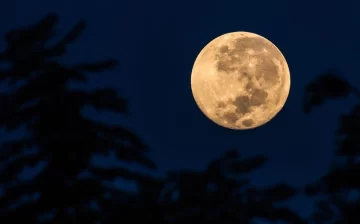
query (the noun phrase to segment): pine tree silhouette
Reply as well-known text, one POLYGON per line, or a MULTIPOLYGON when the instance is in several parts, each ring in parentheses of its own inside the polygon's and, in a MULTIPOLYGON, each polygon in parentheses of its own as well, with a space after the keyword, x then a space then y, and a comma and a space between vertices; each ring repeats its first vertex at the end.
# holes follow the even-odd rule
POLYGON ((148 181, 148 177, 131 171, 125 168, 108 169, 94 166, 90 163, 91 156, 95 153, 107 154, 115 149, 117 158, 123 161, 137 163, 149 168, 155 168, 155 164, 146 156, 147 146, 131 131, 123 127, 96 122, 82 115, 82 110, 85 105, 89 105, 99 110, 107 110, 125 115, 127 111, 127 104, 126 100, 118 96, 115 90, 106 88, 90 92, 67 88, 68 81, 87 82, 86 73, 96 73, 114 68, 117 64, 117 60, 109 60, 87 63, 80 63, 72 66, 61 64, 58 59, 66 53, 68 45, 75 41, 85 29, 86 25, 85 21, 80 21, 62 38, 54 44, 49 43, 55 35, 55 27, 58 21, 56 14, 50 14, 34 25, 24 28, 9 31, 6 35, 7 49, 0 54, 1 63, 10 65, 0 71, 0 80, 9 84, 15 90, 9 93, 1 93, 0 98, 0 127, 10 131, 24 126, 28 132, 25 136, 11 141, 2 142, 0 146, 0 186, 3 190, 3 194, 0 193, 0 224, 24 221, 31 223, 101 223, 105 220, 108 213, 108 208, 112 208, 114 203, 112 197, 119 197, 120 192, 104 185, 104 180, 111 180, 116 177, 122 177, 130 180, 141 181, 148 181), (16 176, 27 166, 33 166, 41 161, 46 161, 46 167, 32 179, 27 181, 22 181, 16 176), (86 177, 80 176, 82 172, 87 172, 86 177))
MULTIPOLYGON (((337 145, 335 158, 328 172, 316 182, 307 186, 306 191, 308 195, 313 197, 318 196, 321 198, 317 200, 317 209, 311 219, 311 223, 337 223, 356 224, 360 223, 360 218, 359 214, 360 208, 360 103, 356 103, 348 115, 341 115, 336 135, 337 145)), ((319 106, 327 100, 334 99, 339 99, 353 95, 357 96, 360 101, 360 95, 358 90, 345 80, 340 77, 338 72, 334 71, 330 71, 321 75, 310 83, 307 87, 305 94, 304 111, 308 113, 312 111, 315 106, 319 106)))

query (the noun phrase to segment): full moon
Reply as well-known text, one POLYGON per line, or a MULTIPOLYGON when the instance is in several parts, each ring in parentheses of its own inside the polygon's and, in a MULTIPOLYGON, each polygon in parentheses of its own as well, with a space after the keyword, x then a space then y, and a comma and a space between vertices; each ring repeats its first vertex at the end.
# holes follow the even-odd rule
POLYGON ((196 103, 202 112, 212 121, 221 126, 232 129, 250 129, 258 127, 268 122, 276 116, 283 107, 288 97, 290 88, 290 73, 287 62, 278 48, 271 42, 262 36, 248 32, 233 32, 219 36, 206 45, 201 51, 197 57, 193 66, 191 77, 191 89, 196 103))

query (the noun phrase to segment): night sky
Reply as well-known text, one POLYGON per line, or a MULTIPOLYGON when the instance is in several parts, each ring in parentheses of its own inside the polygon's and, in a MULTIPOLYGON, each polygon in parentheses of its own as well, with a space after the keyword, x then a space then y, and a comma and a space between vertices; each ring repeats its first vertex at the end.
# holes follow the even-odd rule
MULTIPOLYGON (((275 1, 195 0, 189 1, 149 0, 104 0, 100 1, 80 0, 63 0, 59 1, 37 0, 13 0, 2 3, 0 9, 0 36, 11 28, 35 23, 49 12, 56 12, 59 16, 58 35, 64 34, 81 18, 88 20, 88 27, 79 41, 70 47, 64 61, 69 63, 116 58, 120 63, 119 67, 109 73, 91 75, 90 83, 77 88, 113 87, 129 100, 131 116, 125 119, 120 116, 105 112, 99 113, 87 108, 86 115, 105 122, 125 124, 133 129, 151 148, 151 156, 159 167, 158 175, 163 175, 168 169, 203 169, 210 160, 222 154, 226 149, 235 147, 245 156, 260 154, 268 155, 270 159, 265 166, 254 173, 253 182, 261 186, 281 182, 286 182, 297 187, 313 181, 325 172, 331 160, 334 146, 333 136, 337 123, 337 115, 347 111, 347 107, 354 99, 350 99, 344 102, 332 102, 307 115, 302 112, 302 102, 305 85, 322 72, 332 68, 339 70, 346 79, 358 83, 360 79, 357 75, 360 46, 360 33, 358 29, 360 22, 358 11, 360 4, 350 0, 304 1, 279 0, 275 1), (291 88, 287 102, 281 112, 271 121, 262 127, 245 131, 228 130, 217 125, 205 117, 198 108, 192 96, 190 85, 191 70, 196 56, 205 45, 217 36, 233 31, 247 31, 256 33, 272 41, 281 51, 287 60, 291 74, 291 88)), ((299 197, 290 204, 304 215, 310 208, 305 199, 299 197)), ((104 163, 105 159, 97 158, 96 162, 104 163)), ((4 49, 4 43, 1 39, 0 49, 4 49)))

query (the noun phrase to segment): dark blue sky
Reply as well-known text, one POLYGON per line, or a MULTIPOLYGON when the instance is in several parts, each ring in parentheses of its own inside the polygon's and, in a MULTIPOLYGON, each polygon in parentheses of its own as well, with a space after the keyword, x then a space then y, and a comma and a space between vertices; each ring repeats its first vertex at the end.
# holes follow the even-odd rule
MULTIPOLYGON (((358 29, 360 22, 358 11, 360 4, 350 0, 336 1, 318 1, 306 0, 300 1, 280 0, 276 1, 194 0, 190 1, 104 0, 100 1, 80 0, 76 1, 70 0, 53 1, 43 0, 12 0, 0 6, 0 33, 1 37, 8 29, 36 22, 50 11, 56 12, 60 15, 59 34, 62 34, 81 18, 87 19, 89 26, 80 40, 69 48, 69 53, 64 61, 71 62, 113 58, 120 60, 120 66, 115 70, 106 74, 94 75, 86 88, 92 88, 108 86, 118 89, 120 94, 129 99, 132 116, 125 123, 136 131, 151 148, 151 155, 159 166, 159 172, 163 174, 166 170, 180 168, 201 169, 213 158, 222 154, 226 148, 237 147, 245 156, 264 154, 270 157, 269 163, 254 173, 255 184, 264 185, 285 181, 295 186, 300 186, 313 181, 325 172, 332 157, 333 139, 337 115, 347 111, 347 107, 352 101, 330 103, 309 115, 302 114, 302 99, 305 85, 320 73, 332 67, 338 68, 349 81, 359 82, 360 78, 356 74, 358 66, 360 46, 358 40, 360 36, 358 29), (206 118, 197 107, 193 99, 190 87, 190 76, 193 63, 198 53, 209 41, 222 34, 235 31, 247 31, 257 33, 272 41, 282 52, 288 62, 291 74, 291 88, 289 97, 283 110, 269 123, 262 127, 253 130, 239 131, 228 130, 218 126, 206 118)), ((97 113, 90 110, 86 112, 97 119, 113 123, 124 123, 123 118, 107 113, 97 113)), ((301 198, 292 203, 304 213, 308 206, 301 198)), ((4 48, 4 43, 0 41, 0 49, 4 48)))

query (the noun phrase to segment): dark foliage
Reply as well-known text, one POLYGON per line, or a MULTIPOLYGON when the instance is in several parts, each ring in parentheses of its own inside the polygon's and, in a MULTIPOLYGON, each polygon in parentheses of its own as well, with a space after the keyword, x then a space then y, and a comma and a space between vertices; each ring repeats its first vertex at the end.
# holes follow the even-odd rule
POLYGON ((169 173, 168 182, 170 187, 163 194, 163 200, 172 206, 174 210, 167 213, 170 217, 176 215, 178 219, 178 223, 188 223, 192 221, 203 223, 256 223, 256 218, 261 218, 270 221, 286 221, 289 223, 303 223, 302 219, 293 212, 285 207, 279 206, 278 203, 286 200, 292 197, 296 194, 296 190, 285 184, 280 184, 268 188, 262 189, 255 187, 245 175, 262 166, 266 161, 265 157, 259 156, 245 159, 241 158, 237 151, 231 150, 221 158, 212 161, 204 172, 177 172, 169 173))
MULTIPOLYGON (((135 214, 127 213, 134 222, 145 222, 149 220, 158 223, 172 223, 176 224, 191 223, 203 223, 210 224, 225 223, 229 224, 234 223, 258 223, 257 219, 263 219, 272 222, 282 221, 288 223, 305 223, 298 215, 289 209, 278 204, 294 196, 297 193, 295 189, 285 184, 281 184, 263 189, 258 188, 251 184, 250 180, 244 176, 264 164, 266 160, 264 157, 260 156, 244 159, 239 156, 238 152, 234 150, 230 150, 221 158, 211 161, 205 170, 201 172, 187 171, 169 172, 168 177, 163 182, 151 183, 146 183, 140 187, 140 193, 141 203, 136 204, 136 209, 131 211, 140 211, 135 214)), ((114 213, 117 217, 111 216, 109 219, 117 223, 124 220, 124 215, 117 216, 119 214, 114 213)))
POLYGON ((50 14, 34 26, 12 30, 6 34, 7 48, 1 55, 2 64, 8 64, 8 69, 0 71, 0 80, 14 87, 14 91, 1 94, 0 99, 1 110, 0 117, 0 127, 12 131, 24 126, 27 131, 26 135, 18 139, 1 143, 0 158, 0 185, 4 191, 0 198, 0 223, 13 223, 18 222, 37 223, 40 216, 47 214, 53 218, 41 220, 46 223, 97 223, 105 218, 103 209, 113 203, 109 197, 120 193, 105 186, 104 181, 119 177, 137 181, 147 181, 147 177, 130 171, 126 168, 108 169, 93 166, 90 162, 90 158, 95 153, 106 155, 111 151, 115 150, 118 159, 128 162, 135 162, 149 168, 155 168, 154 164, 146 157, 147 147, 134 133, 120 126, 109 125, 96 122, 81 115, 84 106, 88 105, 101 110, 107 110, 122 114, 127 112, 127 104, 125 100, 117 95, 116 91, 111 89, 101 89, 90 92, 76 90, 67 88, 69 81, 87 82, 86 72, 100 72, 113 68, 117 65, 117 61, 113 60, 77 64, 72 66, 60 64, 58 59, 66 52, 68 45, 77 39, 87 25, 84 21, 79 22, 62 38, 54 44, 48 44, 54 36, 57 19, 56 15, 50 14), (22 181, 18 178, 18 174, 26 167, 32 167, 44 160, 47 165, 32 180, 22 181), (83 172, 89 172, 85 177, 78 177, 83 172), (94 203, 99 209, 95 209, 88 204, 94 203), (26 196, 30 200, 23 200, 26 196), (34 198, 37 193, 39 198, 34 198))
MULTIPOLYGON (((306 193, 310 196, 321 196, 318 202, 318 209, 311 220, 315 223, 346 223, 351 224, 360 223, 360 218, 359 214, 360 208, 360 119, 360 104, 356 104, 348 115, 344 115, 340 116, 338 128, 336 134, 337 141, 336 156, 332 165, 327 174, 322 177, 318 182, 310 185, 306 189, 306 193)), ((347 82, 334 73, 326 73, 310 83, 306 89, 307 99, 304 106, 305 112, 309 112, 314 106, 318 106, 327 99, 345 97, 351 94, 360 96, 358 91, 347 82)))

